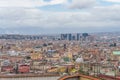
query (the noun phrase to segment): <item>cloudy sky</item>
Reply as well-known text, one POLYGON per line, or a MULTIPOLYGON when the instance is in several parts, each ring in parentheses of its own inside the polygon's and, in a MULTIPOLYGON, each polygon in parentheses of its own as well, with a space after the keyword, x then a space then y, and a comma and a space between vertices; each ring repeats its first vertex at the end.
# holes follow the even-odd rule
POLYGON ((72 33, 81 32, 101 32, 120 31, 120 0, 0 0, 0 34, 46 34, 61 33, 65 33, 74 32, 72 33))

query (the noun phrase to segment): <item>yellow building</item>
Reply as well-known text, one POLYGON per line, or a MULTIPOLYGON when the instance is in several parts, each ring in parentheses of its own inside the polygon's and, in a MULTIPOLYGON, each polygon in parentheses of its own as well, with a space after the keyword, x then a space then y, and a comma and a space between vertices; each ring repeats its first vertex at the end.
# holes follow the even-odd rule
POLYGON ((42 54, 38 53, 32 53, 31 55, 31 59, 34 60, 42 59, 42 54))

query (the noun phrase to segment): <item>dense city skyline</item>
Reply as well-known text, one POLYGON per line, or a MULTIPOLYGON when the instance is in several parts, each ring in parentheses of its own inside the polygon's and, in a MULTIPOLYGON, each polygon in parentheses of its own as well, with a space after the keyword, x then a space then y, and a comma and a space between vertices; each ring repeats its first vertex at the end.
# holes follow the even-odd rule
POLYGON ((120 23, 119 24, 120 16, 119 17, 120 9, 120 1, 118 0, 0 0, 0 34, 46 34, 65 33, 88 32, 108 32, 119 31, 120 29, 119 27, 120 23))

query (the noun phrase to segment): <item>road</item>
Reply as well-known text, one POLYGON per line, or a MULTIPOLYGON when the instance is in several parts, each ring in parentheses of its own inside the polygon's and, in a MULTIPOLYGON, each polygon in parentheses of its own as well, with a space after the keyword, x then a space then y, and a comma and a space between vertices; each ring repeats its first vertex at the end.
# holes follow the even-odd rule
POLYGON ((28 77, 26 78, 0 78, 0 80, 56 80, 60 77, 28 77))

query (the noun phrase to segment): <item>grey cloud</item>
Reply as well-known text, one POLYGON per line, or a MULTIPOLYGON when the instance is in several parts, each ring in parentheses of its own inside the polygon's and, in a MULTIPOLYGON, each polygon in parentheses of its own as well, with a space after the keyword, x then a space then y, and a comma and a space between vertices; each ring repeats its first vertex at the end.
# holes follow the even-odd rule
POLYGON ((93 8, 88 12, 89 11, 83 12, 56 12, 42 11, 38 9, 34 8, 0 8, 0 28, 4 28, 3 32, 8 33, 28 33, 50 33, 65 32, 77 32, 82 31, 82 32, 91 30, 92 31, 106 30, 112 31, 113 30, 118 30, 120 23, 120 15, 119 17, 120 11, 120 6, 116 5, 112 6, 104 7, 99 6, 95 8, 93 8), (27 30, 28 29, 30 30, 27 30))
POLYGON ((120 5, 111 5, 113 6, 103 7, 98 7, 93 9, 91 13, 95 15, 93 16, 97 16, 95 17, 103 21, 120 21, 120 15, 119 17, 120 11, 120 5))
POLYGON ((68 6, 70 7, 68 8, 75 9, 80 9, 89 8, 94 6, 98 3, 97 2, 96 0, 72 0, 71 4, 70 2, 68 6))

